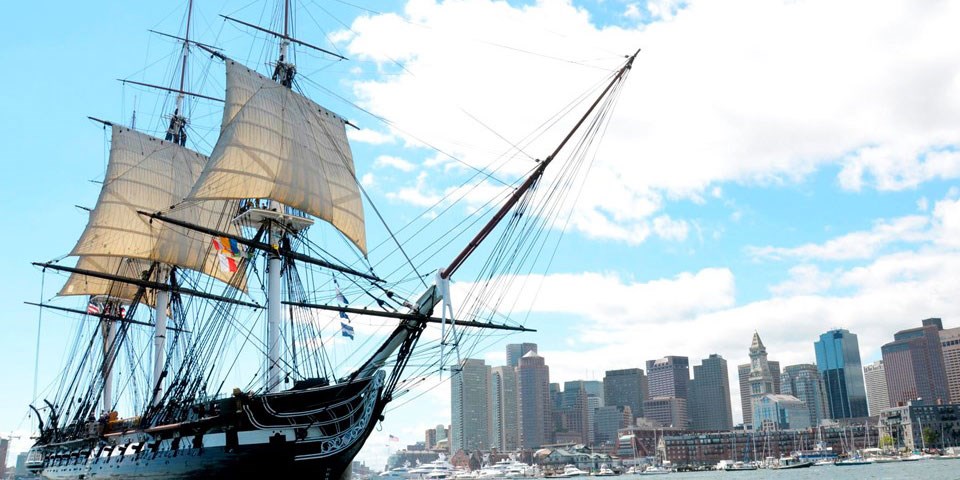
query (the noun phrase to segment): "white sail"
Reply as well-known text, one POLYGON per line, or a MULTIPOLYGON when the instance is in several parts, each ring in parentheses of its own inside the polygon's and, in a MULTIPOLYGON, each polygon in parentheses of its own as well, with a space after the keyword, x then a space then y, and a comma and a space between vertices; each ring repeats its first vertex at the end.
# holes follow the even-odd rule
POLYGON ((363 208, 351 153, 346 136, 344 120, 301 95, 231 60, 226 59, 227 87, 221 135, 199 180, 189 195, 189 200, 268 198, 325 220, 339 230, 366 255, 366 243, 363 208))
MULTIPOLYGON (((107 296, 122 300, 133 301, 139 288, 135 285, 122 282, 116 282, 109 280, 77 273, 72 273, 58 294, 60 296, 84 295, 97 296, 107 296)), ((76 268, 89 271, 132 278, 138 278, 151 267, 149 261, 117 257, 83 256, 78 259, 76 268)), ((153 292, 149 290, 141 297, 140 302, 152 306, 156 300, 153 292)))
MULTIPOLYGON (((178 227, 140 215, 137 211, 154 212, 167 210, 184 199, 207 161, 207 157, 171 142, 115 125, 112 129, 112 142, 108 167, 96 206, 91 212, 88 224, 70 255, 79 256, 112 256, 150 260, 198 271, 214 277, 241 289, 245 288, 245 275, 222 270, 211 244, 211 237, 182 227, 178 227)), ((215 201, 186 204, 171 211, 167 215, 201 226, 237 234, 236 228, 229 221, 235 213, 233 202, 215 201)))

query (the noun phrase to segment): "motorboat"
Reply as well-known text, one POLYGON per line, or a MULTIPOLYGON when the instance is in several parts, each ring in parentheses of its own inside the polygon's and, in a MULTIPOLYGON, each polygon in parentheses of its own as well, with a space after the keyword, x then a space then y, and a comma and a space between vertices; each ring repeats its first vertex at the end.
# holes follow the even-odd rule
POLYGON ((563 473, 557 476, 566 478, 582 476, 588 476, 589 472, 584 471, 571 464, 569 464, 564 466, 563 473))

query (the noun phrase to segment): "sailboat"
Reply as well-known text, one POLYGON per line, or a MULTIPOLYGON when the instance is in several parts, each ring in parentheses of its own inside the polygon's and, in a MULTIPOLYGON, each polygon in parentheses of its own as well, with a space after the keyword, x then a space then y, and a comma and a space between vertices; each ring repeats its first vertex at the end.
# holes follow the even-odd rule
POLYGON ((412 274, 391 281, 369 259, 364 197, 345 130, 350 122, 296 90, 297 70, 290 51, 297 46, 340 57, 292 36, 290 0, 282 0, 282 29, 274 30, 234 18, 223 18, 278 40, 279 54, 268 77, 241 63, 218 48, 190 39, 190 1, 184 37, 178 37, 183 55, 179 86, 166 87, 133 82, 176 94, 176 104, 163 139, 111 121, 98 120, 111 132, 110 158, 100 195, 70 256, 78 259, 74 267, 56 261, 35 263, 39 268, 70 274, 58 296, 86 296, 86 310, 42 303, 38 306, 66 311, 81 319, 56 393, 31 407, 37 416, 39 435, 27 458, 27 469, 47 479, 181 479, 282 477, 339 479, 349 475, 351 463, 385 412, 387 405, 409 388, 410 369, 423 376, 426 366, 442 370, 455 357, 443 348, 455 348, 473 332, 531 330, 502 320, 486 301, 504 293, 508 274, 528 270, 544 240, 538 232, 554 227, 555 213, 547 207, 581 170, 564 167, 555 175, 544 174, 552 163, 582 165, 604 124, 637 54, 626 57, 553 150, 520 179, 501 203, 483 212, 490 216, 458 254, 427 283, 384 220, 383 228, 412 274), (209 157, 188 146, 184 97, 215 98, 185 90, 188 52, 200 49, 227 72, 221 129, 209 157), (345 360, 332 360, 327 348, 334 339, 354 339, 356 319, 383 319, 393 324, 368 355, 344 372, 345 360), (453 307, 449 283, 461 266, 484 251, 490 255, 481 269, 483 280, 457 312, 453 307), (330 254, 306 235, 314 227, 344 239, 353 257, 330 254), (231 386, 235 364, 248 358, 252 349, 262 365, 248 384, 231 386), (432 358, 411 366, 423 334, 430 325, 439 325, 438 345, 416 358, 432 358), (399 289, 412 279, 425 286, 420 294, 407 296, 399 289), (262 335, 243 321, 265 310, 262 335), (364 308, 348 302, 346 294, 367 298, 364 308), (265 298, 255 298, 251 284, 262 281, 265 298), (333 324, 334 336, 321 327, 333 324))

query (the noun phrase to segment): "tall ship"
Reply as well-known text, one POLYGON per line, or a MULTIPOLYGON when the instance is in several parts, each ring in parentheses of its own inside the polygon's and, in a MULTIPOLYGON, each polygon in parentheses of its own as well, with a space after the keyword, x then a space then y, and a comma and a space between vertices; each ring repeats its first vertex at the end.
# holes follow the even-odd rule
POLYGON ((627 57, 578 109, 551 149, 495 201, 463 218, 453 218, 457 210, 445 209, 447 224, 427 222, 423 228, 399 228, 379 213, 359 181, 346 131, 353 123, 304 95, 292 52, 297 47, 321 55, 338 55, 292 36, 291 2, 282 0, 273 27, 226 16, 224 20, 271 39, 279 50, 266 75, 240 62, 224 50, 191 38, 192 1, 188 5, 184 35, 177 35, 179 75, 170 85, 130 82, 174 96, 174 105, 165 118, 165 133, 158 137, 114 121, 99 120, 110 133, 109 157, 100 193, 74 248, 59 260, 35 263, 46 275, 52 272, 66 278, 56 299, 35 304, 76 317, 76 329, 55 389, 33 404, 39 434, 27 457, 26 468, 46 479, 188 479, 231 478, 345 478, 351 463, 394 399, 410 392, 427 374, 456 375, 461 348, 475 348, 509 331, 530 331, 502 312, 504 299, 516 293, 515 277, 546 264, 564 214, 557 203, 576 195, 575 186, 585 173, 636 54, 627 57), (219 100, 213 95, 190 92, 186 80, 191 51, 210 61, 210 76, 225 72, 222 122, 208 156, 189 140, 188 99, 219 100), (461 298, 451 298, 451 279, 469 261, 476 265, 461 298), (433 254, 449 244, 463 250, 444 261, 433 254), (429 246, 419 252, 405 248, 412 237, 429 246), (368 222, 383 238, 368 242, 368 222))

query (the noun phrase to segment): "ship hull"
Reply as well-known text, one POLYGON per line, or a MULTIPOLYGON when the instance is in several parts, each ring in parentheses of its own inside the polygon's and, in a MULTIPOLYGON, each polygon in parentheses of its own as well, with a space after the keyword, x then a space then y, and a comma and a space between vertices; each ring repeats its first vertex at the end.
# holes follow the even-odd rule
POLYGON ((145 430, 134 429, 95 438, 79 439, 54 445, 37 445, 31 451, 44 458, 32 470, 49 480, 130 479, 175 479, 302 478, 339 480, 348 469, 381 415, 387 401, 380 397, 383 375, 381 371, 371 379, 344 386, 332 386, 304 392, 287 392, 243 402, 236 415, 222 415, 209 421, 206 431, 199 428, 202 423, 168 425, 145 430), (243 422, 238 430, 234 424, 223 424, 224 419, 243 422))

